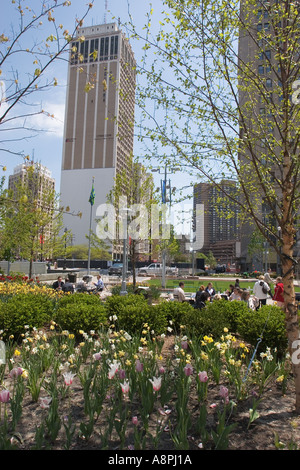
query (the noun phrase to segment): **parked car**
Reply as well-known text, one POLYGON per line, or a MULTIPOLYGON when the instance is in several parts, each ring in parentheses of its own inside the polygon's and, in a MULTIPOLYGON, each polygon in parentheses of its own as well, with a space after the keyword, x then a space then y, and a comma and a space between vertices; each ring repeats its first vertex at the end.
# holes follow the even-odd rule
MULTIPOLYGON (((161 263, 151 263, 149 266, 141 267, 138 271, 139 274, 150 275, 161 275, 162 273, 163 268, 161 263)), ((166 266, 166 274, 172 274, 177 275, 178 273, 178 269, 179 268, 175 267, 166 266)))
POLYGON ((113 265, 108 268, 108 275, 122 275, 123 265, 122 263, 114 263, 113 265))

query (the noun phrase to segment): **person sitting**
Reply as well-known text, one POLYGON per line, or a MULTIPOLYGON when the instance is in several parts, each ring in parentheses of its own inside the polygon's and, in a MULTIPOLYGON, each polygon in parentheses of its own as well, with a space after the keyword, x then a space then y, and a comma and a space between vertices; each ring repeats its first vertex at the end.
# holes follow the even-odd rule
POLYGON ((83 276, 82 280, 78 282, 77 286, 76 287, 77 292, 90 292, 93 290, 90 284, 90 276, 86 275, 87 276, 83 276))
POLYGON ((237 287, 234 287, 233 293, 229 296, 229 300, 241 300, 241 289, 237 287))
POLYGON ((65 280, 65 282, 63 286, 62 287, 63 292, 69 292, 73 293, 74 291, 74 286, 70 281, 68 277, 65 280))
POLYGON ((176 288, 174 290, 173 294, 174 300, 176 300, 180 302, 185 302, 186 300, 184 290, 184 284, 183 282, 179 282, 179 286, 176 288))
POLYGON ((197 299, 196 297, 195 304, 195 308, 200 309, 204 308, 206 306, 206 302, 209 302, 210 300, 210 296, 208 292, 206 291, 202 291, 204 292, 201 292, 197 299))
POLYGON ((96 285, 96 290, 100 292, 102 292, 104 288, 104 284, 102 279, 101 276, 102 275, 97 275, 97 282, 94 282, 95 287, 96 285))
POLYGON ((194 304, 196 308, 196 306, 199 301, 199 299, 201 295, 205 290, 205 286, 204 285, 200 285, 198 290, 195 295, 195 302, 194 304))
POLYGON ((205 289, 206 292, 208 292, 210 297, 213 297, 215 294, 216 293, 211 282, 210 281, 205 289))
POLYGON ((57 280, 57 281, 54 282, 52 286, 53 288, 54 289, 58 291, 62 290, 62 289, 64 285, 64 281, 63 283, 62 278, 60 275, 57 280))

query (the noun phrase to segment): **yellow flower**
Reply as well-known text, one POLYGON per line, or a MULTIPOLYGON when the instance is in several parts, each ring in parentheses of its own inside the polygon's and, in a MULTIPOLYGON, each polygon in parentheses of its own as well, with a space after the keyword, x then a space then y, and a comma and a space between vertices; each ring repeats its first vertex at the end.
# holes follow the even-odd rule
POLYGON ((131 362, 128 358, 125 363, 125 365, 130 366, 131 366, 131 362))
POLYGON ((280 383, 283 382, 284 378, 284 375, 279 376, 276 380, 276 382, 280 383))
POLYGON ((21 353, 17 348, 14 352, 15 357, 16 356, 20 356, 21 354, 21 353))
POLYGON ((125 356, 125 352, 121 350, 120 352, 119 350, 119 357, 124 357, 125 356))
POLYGON ((28 378, 28 371, 24 370, 23 369, 22 375, 21 373, 22 378, 28 378))
POLYGON ((223 331, 226 333, 228 332, 228 328, 225 327, 223 331))
POLYGON ((69 339, 74 339, 75 335, 73 334, 69 334, 69 339))

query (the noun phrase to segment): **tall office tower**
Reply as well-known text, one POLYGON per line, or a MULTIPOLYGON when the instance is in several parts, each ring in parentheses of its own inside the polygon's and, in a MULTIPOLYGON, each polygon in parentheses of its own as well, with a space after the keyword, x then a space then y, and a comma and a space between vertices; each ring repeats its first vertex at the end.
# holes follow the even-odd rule
MULTIPOLYGON (((65 118, 64 139, 61 178, 61 205, 70 207, 70 212, 82 212, 82 218, 66 215, 64 219, 64 226, 72 231, 75 244, 87 244, 86 236, 89 232, 90 210, 89 198, 94 178, 95 200, 94 207, 107 203, 107 195, 114 185, 114 179, 118 171, 126 170, 130 154, 133 153, 134 128, 135 88, 136 79, 134 55, 128 40, 115 23, 78 28, 78 39, 71 43, 65 118)), ((91 229, 95 233, 95 212, 92 217, 93 221, 91 229)))
MULTIPOLYGON (((219 264, 226 264, 239 263, 240 251, 239 215, 237 207, 233 206, 229 199, 224 197, 224 193, 214 185, 210 183, 200 183, 194 186, 193 197, 194 212, 196 209, 196 204, 204 204, 204 244, 201 251, 206 254, 211 251, 219 264)), ((223 180, 221 184, 223 190, 228 194, 233 193, 236 197, 236 189, 235 182, 227 180, 223 180)), ((196 222, 194 217, 194 231, 197 231, 196 222)))

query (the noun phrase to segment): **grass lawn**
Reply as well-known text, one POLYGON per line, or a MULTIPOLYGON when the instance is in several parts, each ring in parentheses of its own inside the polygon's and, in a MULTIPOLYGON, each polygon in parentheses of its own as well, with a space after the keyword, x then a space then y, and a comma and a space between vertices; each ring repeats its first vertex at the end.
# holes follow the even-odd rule
MULTIPOLYGON (((182 279, 185 285, 184 288, 185 292, 194 292, 194 294, 202 283, 206 288, 208 282, 212 282, 214 288, 216 292, 224 292, 228 289, 230 284, 235 284, 235 280, 228 280, 224 278, 216 278, 210 281, 205 278, 194 280, 188 279, 190 280, 182 279)), ((176 287, 177 287, 181 279, 167 279, 166 284, 166 288, 172 291, 176 287)), ((253 289, 255 281, 244 279, 240 279, 240 287, 253 289)), ((161 278, 154 278, 146 282, 147 284, 156 286, 161 288, 161 278)), ((300 287, 295 286, 295 291, 300 293, 300 287)), ((272 290, 274 293, 274 286, 272 290)))
MULTIPOLYGON (((184 289, 186 293, 187 292, 196 292, 202 284, 206 287, 208 282, 212 282, 214 288, 216 292, 224 292, 228 289, 230 284, 234 285, 235 281, 218 278, 214 280, 210 281, 204 278, 203 278, 199 280, 190 280, 182 279, 185 285, 184 289)), ((172 290, 179 285, 180 279, 168 279, 166 283, 166 288, 172 290)), ((240 280, 240 285, 242 288, 246 288, 250 287, 252 290, 255 281, 244 280, 240 280)), ((150 285, 154 285, 160 288, 161 284, 161 278, 154 278, 146 282, 150 285)))

